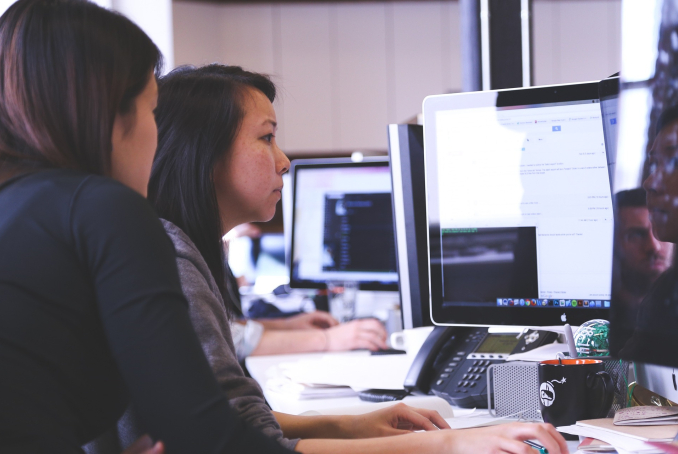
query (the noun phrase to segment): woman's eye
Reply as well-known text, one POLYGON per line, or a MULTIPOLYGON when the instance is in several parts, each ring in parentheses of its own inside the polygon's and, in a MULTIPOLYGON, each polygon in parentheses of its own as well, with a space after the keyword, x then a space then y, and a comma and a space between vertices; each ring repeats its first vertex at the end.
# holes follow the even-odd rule
POLYGON ((268 134, 263 137, 264 140, 270 143, 272 142, 274 135, 274 134, 270 133, 272 134, 268 134))
POLYGON ((678 169, 678 157, 672 157, 667 164, 666 168, 668 173, 672 173, 678 169))
POLYGON ((656 162, 651 162, 649 166, 649 173, 653 174, 654 173, 655 173, 657 169, 657 165, 656 162))

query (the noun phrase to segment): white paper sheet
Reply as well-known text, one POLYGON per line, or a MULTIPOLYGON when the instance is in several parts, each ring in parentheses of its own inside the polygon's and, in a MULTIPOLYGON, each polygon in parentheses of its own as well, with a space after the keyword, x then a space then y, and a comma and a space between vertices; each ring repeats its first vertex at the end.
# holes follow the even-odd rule
POLYGON ((404 381, 413 359, 411 355, 387 355, 383 356, 353 355, 325 355, 319 358, 281 364, 280 368, 284 376, 297 383, 335 385, 349 386, 355 390, 369 389, 373 388, 394 390, 403 388, 404 381))
POLYGON ((662 451, 649 445, 642 441, 629 437, 589 427, 584 427, 575 425, 565 426, 557 427, 558 431, 574 435, 594 438, 605 442, 615 447, 619 454, 623 454, 640 453, 645 454, 662 453, 662 451))
POLYGON ((556 359, 556 354, 560 352, 567 352, 568 348, 566 344, 558 343, 551 343, 526 352, 510 355, 507 359, 507 361, 521 361, 538 362, 552 359, 556 359))

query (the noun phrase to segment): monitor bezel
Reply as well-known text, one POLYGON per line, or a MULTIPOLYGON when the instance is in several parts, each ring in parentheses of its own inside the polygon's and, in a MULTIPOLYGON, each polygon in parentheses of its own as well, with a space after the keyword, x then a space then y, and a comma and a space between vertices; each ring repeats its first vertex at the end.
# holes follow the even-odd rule
MULTIPOLYGON (((353 168, 364 167, 389 167, 389 161, 388 157, 365 157, 360 161, 355 161, 350 158, 301 159, 292 161, 290 168, 290 173, 292 181, 292 207, 291 232, 288 267, 289 281, 289 288, 306 289, 326 289, 326 283, 302 279, 295 279, 293 268, 295 244, 297 190, 296 178, 297 172, 304 169, 321 168, 330 168, 349 167, 353 168)), ((376 281, 358 281, 360 290, 381 291, 398 291, 398 283, 397 279, 392 283, 388 283, 376 281)))
POLYGON ((437 164, 435 144, 431 139, 436 136, 435 121, 426 121, 435 118, 436 111, 482 107, 504 107, 579 101, 599 99, 598 81, 580 83, 444 95, 429 96, 423 101, 424 123, 424 141, 426 176, 428 233, 429 299, 431 319, 435 325, 456 325, 479 326, 501 325, 524 326, 548 326, 566 323, 577 325, 589 320, 598 318, 609 319, 610 308, 593 309, 587 308, 560 307, 554 308, 485 306, 481 307, 464 306, 442 307, 442 266, 433 264, 431 258, 438 246, 436 241, 431 241, 440 237, 440 226, 432 223, 432 219, 438 219, 438 208, 431 200, 437 200, 437 174, 430 169, 437 169, 437 164))

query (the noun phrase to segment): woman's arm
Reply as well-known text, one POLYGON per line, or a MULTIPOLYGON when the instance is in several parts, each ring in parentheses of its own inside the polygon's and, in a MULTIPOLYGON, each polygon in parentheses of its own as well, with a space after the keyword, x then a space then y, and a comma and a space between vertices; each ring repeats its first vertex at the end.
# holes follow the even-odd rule
POLYGON ((297 445, 296 450, 304 454, 345 454, 349 452, 359 452, 363 454, 409 454, 414 453, 439 454, 490 454, 499 453, 522 454, 535 454, 535 450, 522 441, 527 440, 537 440, 548 450, 549 454, 568 454, 567 444, 561 435, 549 424, 514 423, 478 429, 454 430, 442 430, 433 432, 413 433, 394 437, 357 440, 327 440, 321 439, 301 440, 297 445))
POLYGON ((357 349, 379 350, 387 348, 386 341, 386 332, 383 326, 379 321, 370 319, 352 321, 323 330, 319 329, 301 330, 265 330, 259 343, 251 355, 266 355, 330 351, 343 351, 357 349))
POLYGON ((285 435, 290 438, 321 438, 348 439, 371 438, 400 435, 420 430, 435 431, 442 429, 449 429, 449 425, 445 421, 436 411, 411 407, 402 403, 398 403, 382 409, 361 415, 324 416, 298 416, 274 412, 275 416, 279 423, 285 435))
POLYGON ((169 452, 237 453, 242 452, 287 452, 278 444, 266 438, 241 422, 230 408, 226 396, 220 389, 202 350, 190 321, 186 301, 183 296, 176 267, 174 250, 151 206, 139 195, 117 183, 101 178, 91 178, 88 184, 83 184, 72 201, 69 221, 74 245, 83 266, 92 276, 92 297, 97 303, 97 313, 111 353, 117 365, 114 378, 122 376, 136 408, 152 437, 161 440, 169 452))

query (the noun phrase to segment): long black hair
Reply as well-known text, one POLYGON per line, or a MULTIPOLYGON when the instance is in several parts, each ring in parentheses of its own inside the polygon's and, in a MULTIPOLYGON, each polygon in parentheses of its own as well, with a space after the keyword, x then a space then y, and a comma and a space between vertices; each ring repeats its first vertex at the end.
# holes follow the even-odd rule
POLYGON ((0 17, 0 173, 17 173, 30 168, 69 168, 102 175, 110 175, 113 124, 117 114, 133 113, 134 100, 145 88, 154 70, 158 75, 162 64, 160 51, 146 34, 128 18, 83 0, 18 0, 0 17))
POLYGON ((222 295, 226 292, 223 243, 223 231, 213 178, 215 165, 231 150, 245 114, 244 104, 249 89, 260 90, 272 103, 276 95, 276 87, 267 76, 246 71, 240 67, 214 64, 202 67, 180 67, 159 80, 159 92, 156 119, 158 127, 158 147, 152 169, 147 198, 154 206, 158 215, 180 227, 195 244, 205 260, 222 295))

